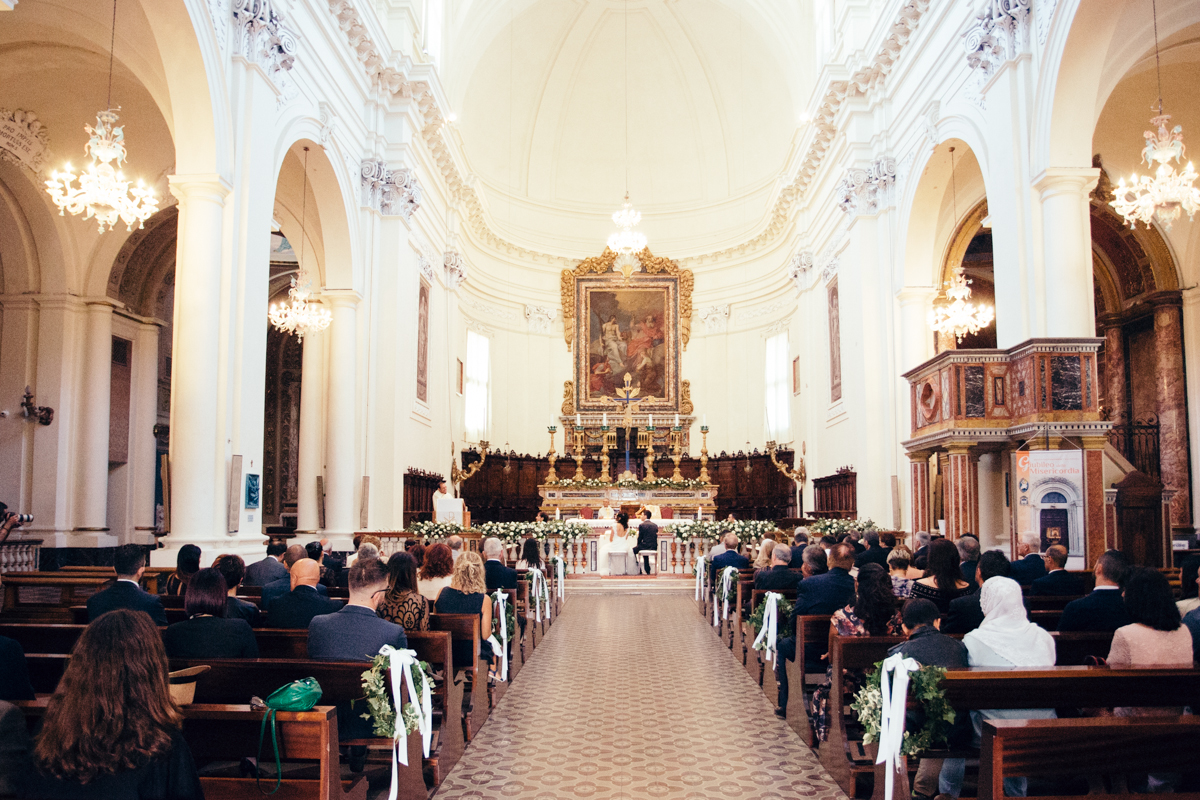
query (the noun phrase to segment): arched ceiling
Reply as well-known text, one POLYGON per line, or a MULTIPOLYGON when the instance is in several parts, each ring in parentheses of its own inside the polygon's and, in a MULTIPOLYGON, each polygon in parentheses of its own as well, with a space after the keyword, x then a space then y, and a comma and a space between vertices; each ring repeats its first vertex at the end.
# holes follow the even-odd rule
POLYGON ((799 130, 799 113, 811 90, 814 60, 802 34, 811 30, 806 3, 781 4, 748 0, 629 0, 465 0, 453 9, 446 29, 450 49, 441 68, 457 119, 454 125, 494 226, 514 240, 588 253, 598 249, 612 226, 609 215, 620 206, 626 187, 626 163, 631 200, 644 215, 642 228, 659 248, 668 243, 693 251, 745 236, 760 224, 799 130))

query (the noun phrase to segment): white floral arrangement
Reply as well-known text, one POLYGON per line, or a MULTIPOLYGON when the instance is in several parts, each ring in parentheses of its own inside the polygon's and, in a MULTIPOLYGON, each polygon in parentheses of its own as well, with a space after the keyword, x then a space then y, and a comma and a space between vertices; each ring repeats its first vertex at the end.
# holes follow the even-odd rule
POLYGON ((852 531, 862 532, 878 530, 877 525, 870 519, 828 519, 822 518, 813 523, 806 526, 811 535, 823 536, 828 535, 837 536, 845 532, 852 531))
POLYGON ((413 538, 428 540, 437 540, 460 534, 465 530, 460 524, 449 522, 415 522, 410 524, 406 532, 413 538))
POLYGON ((716 521, 703 520, 686 522, 672 526, 670 530, 678 541, 686 543, 695 540, 716 540, 727 532, 734 532, 742 544, 752 544, 761 541, 765 534, 777 530, 777 525, 774 521, 759 520, 716 521))
POLYGON ((520 543, 523 539, 531 537, 540 542, 557 537, 569 544, 592 533, 590 526, 578 522, 561 520, 552 520, 544 522, 489 522, 479 526, 480 533, 485 537, 496 537, 506 544, 512 545, 520 543))

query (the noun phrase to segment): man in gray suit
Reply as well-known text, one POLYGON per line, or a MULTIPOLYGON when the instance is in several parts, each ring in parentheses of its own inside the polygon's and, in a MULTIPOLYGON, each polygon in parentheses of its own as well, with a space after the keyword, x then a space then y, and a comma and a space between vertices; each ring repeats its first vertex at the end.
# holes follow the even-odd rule
POLYGON ((358 561, 349 571, 349 601, 345 607, 335 613, 314 617, 309 624, 308 653, 310 658, 322 660, 370 661, 385 644, 399 649, 407 647, 407 639, 402 626, 378 617, 375 611, 389 588, 386 568, 376 558, 358 561))
POLYGON ((288 577, 288 569, 280 562, 287 549, 282 543, 270 543, 266 550, 267 554, 265 558, 246 567, 243 585, 250 586, 264 586, 273 581, 288 577))

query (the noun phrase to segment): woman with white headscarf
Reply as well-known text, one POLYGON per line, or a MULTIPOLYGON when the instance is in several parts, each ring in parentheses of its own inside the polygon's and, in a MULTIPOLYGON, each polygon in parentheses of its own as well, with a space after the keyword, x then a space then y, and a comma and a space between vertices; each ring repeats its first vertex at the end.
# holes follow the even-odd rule
MULTIPOLYGON (((987 580, 981 589, 980 602, 985 618, 979 628, 966 634, 962 640, 968 651, 968 662, 971 667, 1020 668, 1050 667, 1056 664, 1056 651, 1054 641, 1050 633, 1028 620, 1020 586, 1017 582, 1005 577, 994 577, 987 580)), ((982 721, 986 719, 1047 719, 1056 717, 1055 709, 991 709, 971 712, 976 738, 982 735, 982 721)), ((941 775, 940 791, 957 797, 962 783, 962 771, 966 763, 959 759, 947 759, 941 775)), ((1022 777, 1004 779, 1005 796, 1027 796, 1027 779, 1022 777)))

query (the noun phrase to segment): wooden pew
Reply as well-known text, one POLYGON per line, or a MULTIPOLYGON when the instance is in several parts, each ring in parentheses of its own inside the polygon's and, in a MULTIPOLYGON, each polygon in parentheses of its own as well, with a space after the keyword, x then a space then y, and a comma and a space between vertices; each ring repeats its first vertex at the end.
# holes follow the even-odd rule
POLYGON ((1030 611, 1049 610, 1063 610, 1068 603, 1081 598, 1086 595, 1068 596, 1024 595, 1023 599, 1026 609, 1030 611))
MULTIPOLYGON (((747 666, 748 652, 758 632, 749 622, 749 617, 753 615, 755 609, 765 600, 765 596, 769 590, 752 589, 749 600, 749 612, 745 626, 742 633, 742 644, 743 666, 747 666)), ((765 663, 760 652, 758 653, 758 683, 761 689, 764 683, 765 663)), ((782 638, 787 635, 787 627, 788 621, 781 616, 777 626, 778 637, 782 638)), ((796 589, 779 592, 787 601, 794 602, 797 594, 796 589)))
POLYGON ((478 675, 479 654, 481 645, 480 617, 469 614, 450 614, 432 613, 430 617, 430 630, 450 632, 452 641, 452 668, 445 672, 447 681, 455 680, 460 671, 464 676, 463 697, 461 707, 463 733, 465 742, 470 742, 473 736, 471 716, 473 709, 474 688, 478 675))
POLYGON ((1200 718, 1193 716, 1169 716, 1165 717, 1118 717, 1040 720, 987 720, 983 722, 978 789, 980 800, 997 800, 1004 797, 1003 778, 1007 776, 1048 777, 1128 772, 1183 771, 1196 768, 1196 754, 1200 749, 1200 718))
MULTIPOLYGON (((336 708, 330 706, 318 706, 306 712, 278 712, 275 717, 281 761, 315 762, 318 768, 317 777, 285 777, 274 797, 280 800, 366 800, 368 785, 363 775, 343 782, 340 775, 336 708)), ((257 753, 263 713, 246 705, 226 704, 194 704, 182 707, 184 718, 183 734, 198 766, 214 762, 235 761, 257 753)), ((262 796, 254 778, 201 776, 201 785, 208 800, 249 800, 262 796)), ((19 702, 28 720, 35 720, 45 713, 45 700, 19 702)), ((274 780, 263 777, 263 787, 274 787, 274 780)), ((268 762, 264 754, 263 766, 268 762)))
MULTIPOLYGON (((804 708, 808 710, 810 697, 825 677, 824 669, 817 673, 811 673, 806 669, 804 656, 806 643, 822 642, 827 648, 832 634, 831 615, 804 615, 797 617, 796 644, 796 662, 800 672, 800 690, 803 701, 804 708)), ((806 744, 814 749, 818 744, 813 729, 809 724, 806 744)))
POLYGON ((4 577, 3 615, 5 620, 36 619, 54 622, 73 622, 71 607, 86 603, 87 599, 115 579, 115 575, 80 573, 67 574, 52 572, 12 573, 4 577))

